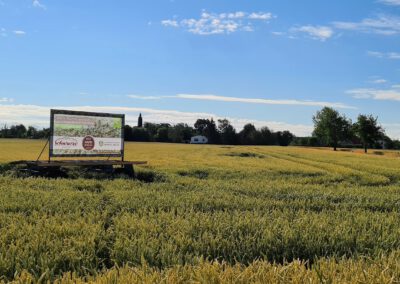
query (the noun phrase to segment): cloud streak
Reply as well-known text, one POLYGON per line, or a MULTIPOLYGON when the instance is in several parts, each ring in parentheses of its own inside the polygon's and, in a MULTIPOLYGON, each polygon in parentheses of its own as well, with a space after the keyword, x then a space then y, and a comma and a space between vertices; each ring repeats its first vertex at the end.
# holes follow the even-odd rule
POLYGON ((379 2, 387 5, 394 6, 400 6, 400 0, 380 0, 379 2))
POLYGON ((385 52, 371 51, 367 51, 367 55, 371 56, 372 57, 387 59, 396 60, 400 60, 400 53, 396 52, 385 52))
POLYGON ((177 28, 182 28, 193 34, 200 35, 230 34, 239 31, 249 32, 254 31, 253 24, 260 21, 267 22, 275 17, 270 12, 257 12, 249 13, 240 11, 229 13, 221 13, 219 14, 203 11, 199 18, 186 18, 181 20, 171 19, 162 20, 161 23, 163 26, 177 28))
POLYGON ((33 7, 38 8, 45 10, 46 10, 46 6, 42 4, 41 3, 39 0, 33 0, 32 5, 33 7))
POLYGON ((352 98, 361 99, 368 99, 381 100, 400 101, 400 90, 395 88, 389 89, 384 89, 364 88, 360 88, 356 89, 349 90, 345 93, 352 95, 354 97, 352 98))
POLYGON ((304 33, 308 34, 309 37, 316 40, 324 41, 330 38, 334 35, 334 32, 332 28, 327 26, 319 26, 305 25, 307 26, 296 27, 291 29, 292 34, 293 33, 304 33))
POLYGON ((15 35, 22 36, 26 34, 26 32, 21 30, 14 30, 13 32, 15 35))
POLYGON ((132 95, 126 95, 130 98, 136 99, 147 100, 158 100, 163 98, 159 96, 146 96, 136 95, 130 94, 132 95))
POLYGON ((256 104, 277 105, 287 105, 310 106, 316 106, 321 107, 328 106, 337 108, 354 109, 356 108, 351 106, 340 103, 313 101, 288 100, 258 99, 260 98, 244 98, 224 96, 220 96, 209 94, 178 94, 174 97, 183 99, 202 100, 212 101, 231 102, 236 102, 256 104))
POLYGON ((342 103, 336 102, 313 101, 303 100, 294 100, 290 99, 284 100, 264 99, 260 98, 246 98, 225 96, 221 96, 210 94, 176 94, 178 95, 166 96, 151 96, 129 95, 126 96, 133 99, 148 100, 175 99, 199 100, 208 101, 230 102, 245 103, 254 104, 277 105, 286 105, 309 106, 314 106, 321 107, 328 106, 336 108, 352 109, 356 109, 356 107, 350 106, 342 103))
POLYGON ((394 16, 381 14, 374 18, 366 18, 358 22, 349 22, 341 21, 333 22, 332 24, 336 29, 352 31, 357 31, 365 33, 371 33, 389 36, 391 35, 395 35, 400 33, 400 19, 398 16, 394 16))

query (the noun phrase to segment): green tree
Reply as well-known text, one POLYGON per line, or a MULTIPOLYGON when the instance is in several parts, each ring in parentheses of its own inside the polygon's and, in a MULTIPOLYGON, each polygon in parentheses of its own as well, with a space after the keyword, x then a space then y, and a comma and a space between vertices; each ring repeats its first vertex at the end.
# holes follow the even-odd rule
POLYGON ((373 117, 372 115, 364 115, 360 114, 358 117, 357 122, 355 125, 355 131, 358 137, 359 137, 363 144, 365 154, 366 152, 367 154, 368 147, 384 137, 384 132, 381 126, 379 125, 378 124, 377 117, 373 117))
POLYGON ((276 145, 277 143, 276 135, 267 127, 265 126, 266 127, 262 127, 259 132, 260 132, 260 144, 265 145, 276 145))
POLYGON ((160 127, 157 132, 156 139, 159 142, 169 142, 169 135, 168 137, 169 128, 165 127, 160 127))
POLYGON ((206 136, 211 144, 218 144, 220 141, 220 137, 215 123, 213 119, 211 117, 211 120, 207 119, 198 119, 194 125, 195 129, 198 134, 206 136))
POLYGON ((288 146, 293 140, 295 136, 289 131, 278 131, 276 134, 277 140, 279 145, 282 146, 288 146))
POLYGON ((239 134, 240 138, 240 141, 242 145, 254 145, 258 144, 259 140, 259 133, 253 124, 249 123, 245 125, 244 126, 242 130, 239 134))
POLYGON ((313 116, 314 128, 313 135, 317 137, 325 143, 325 144, 333 147, 336 152, 338 145, 340 141, 346 140, 351 138, 351 121, 347 119, 344 115, 342 115, 337 111, 329 107, 324 107, 323 109, 317 112, 315 116, 313 116))
POLYGON ((237 136, 235 128, 230 124, 229 120, 225 119, 219 119, 218 122, 218 130, 220 133, 221 139, 221 143, 224 144, 233 145, 237 144, 237 136))

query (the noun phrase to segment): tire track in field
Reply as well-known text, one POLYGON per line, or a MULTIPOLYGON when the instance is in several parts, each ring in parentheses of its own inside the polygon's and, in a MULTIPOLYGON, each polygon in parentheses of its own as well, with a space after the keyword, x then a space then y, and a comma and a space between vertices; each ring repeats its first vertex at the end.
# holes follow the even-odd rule
MULTIPOLYGON (((334 161, 330 160, 329 162, 320 160, 321 159, 309 158, 307 157, 308 160, 319 163, 333 163, 340 166, 351 169, 354 171, 359 171, 359 172, 368 174, 377 175, 376 173, 379 172, 378 176, 382 176, 388 178, 390 181, 390 183, 397 183, 400 178, 400 172, 392 167, 391 168, 379 165, 375 165, 371 166, 369 165, 365 165, 365 163, 361 163, 358 165, 359 169, 354 168, 351 164, 345 162, 341 162, 336 160, 334 161), (384 172, 386 173, 381 173, 384 172)), ((287 154, 290 156, 295 157, 289 154, 287 154)), ((349 158, 353 158, 355 157, 351 157, 349 158)))

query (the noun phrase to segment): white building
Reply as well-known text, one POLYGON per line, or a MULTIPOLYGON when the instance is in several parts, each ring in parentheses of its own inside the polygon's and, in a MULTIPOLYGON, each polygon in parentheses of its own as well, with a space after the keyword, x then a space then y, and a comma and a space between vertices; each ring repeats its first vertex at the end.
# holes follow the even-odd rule
POLYGON ((191 137, 191 139, 190 143, 193 144, 207 144, 208 142, 208 141, 207 137, 199 135, 197 136, 195 136, 191 137))

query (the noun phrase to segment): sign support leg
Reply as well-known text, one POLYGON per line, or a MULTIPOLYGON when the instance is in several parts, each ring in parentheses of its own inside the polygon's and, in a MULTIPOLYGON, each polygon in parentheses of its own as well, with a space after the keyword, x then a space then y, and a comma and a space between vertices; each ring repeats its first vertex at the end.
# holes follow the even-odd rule
MULTIPOLYGON (((49 143, 49 139, 48 138, 44 146, 36 160, 36 162, 38 162, 44 151, 46 147, 49 143)), ((49 157, 49 162, 50 160, 50 155, 49 157)))

